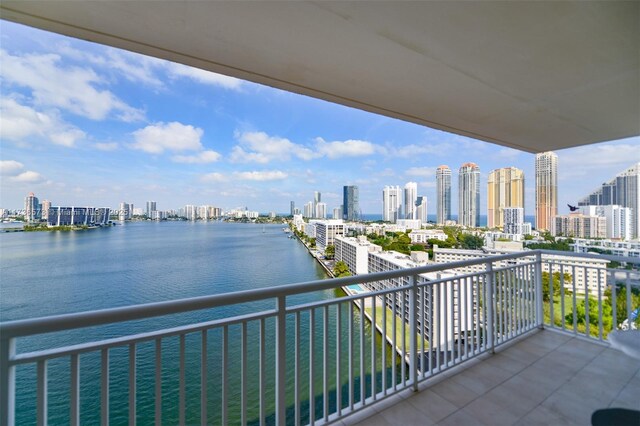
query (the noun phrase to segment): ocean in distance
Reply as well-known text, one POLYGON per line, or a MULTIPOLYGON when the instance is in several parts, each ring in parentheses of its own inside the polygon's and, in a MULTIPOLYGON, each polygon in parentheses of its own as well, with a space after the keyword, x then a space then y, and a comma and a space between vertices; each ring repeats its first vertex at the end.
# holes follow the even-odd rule
MULTIPOLYGON (((0 304, 0 321, 6 321, 148 303, 267 287, 326 278, 326 274, 299 241, 287 238, 280 225, 238 224, 219 222, 132 222, 114 227, 87 231, 58 232, 8 233, 0 234, 0 274, 2 278, 0 304)), ((252 305, 241 305, 153 319, 71 331, 22 339, 17 347, 19 352, 95 339, 114 337, 273 308, 273 303, 260 302, 252 305)), ((100 379, 99 354, 81 355, 81 424, 97 424, 100 417, 99 385, 100 379)), ((126 424, 128 404, 127 362, 128 354, 125 347, 111 350, 110 419, 112 424, 126 424)), ((49 420, 51 424, 68 424, 69 359, 49 361, 49 420)), ((151 424, 153 420, 153 343, 148 347, 140 345, 136 354, 138 417, 139 424, 151 424)), ((163 340, 163 423, 172 424, 177 421, 177 338, 163 340)), ((35 366, 17 368, 16 424, 32 424, 35 420, 35 366)), ((187 423, 199 423, 199 363, 198 336, 187 336, 187 423)), ((216 340, 221 337, 210 332, 210 403, 208 423, 219 424, 220 391, 216 376, 220 374, 220 356, 216 352, 216 340)), ((342 296, 342 292, 332 290, 291 297, 293 303, 303 303, 342 296)), ((239 385, 230 381, 229 423, 239 421, 237 406, 239 385)), ((237 345, 238 328, 229 327, 230 346, 237 345)), ((230 359, 229 374, 239 369, 237 357, 230 359)), ((256 420, 255 403, 247 413, 250 424, 256 420)), ((267 350, 267 363, 273 362, 273 347, 267 350)), ((256 399, 255 385, 248 393, 249 400, 256 399)), ((268 397, 267 413, 272 412, 273 399, 268 397)), ((303 324, 303 340, 310 327, 303 324)), ((370 342, 371 334, 367 323, 366 339, 370 342)), ((268 385, 273 379, 271 371, 266 378, 268 385)), ((316 399, 316 413, 322 412, 316 399)), ((293 339, 287 338, 293 352, 293 339)), ((333 313, 328 323, 335 324, 333 313)), ((308 415, 308 404, 302 415, 308 415)), ((314 370, 321 373, 321 365, 314 370)))

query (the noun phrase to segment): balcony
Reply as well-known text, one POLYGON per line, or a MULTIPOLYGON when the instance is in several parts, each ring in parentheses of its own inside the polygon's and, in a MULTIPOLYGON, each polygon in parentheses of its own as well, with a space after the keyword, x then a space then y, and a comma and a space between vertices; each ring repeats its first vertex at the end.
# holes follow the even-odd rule
POLYGON ((630 328, 638 311, 633 296, 640 286, 636 270, 606 270, 596 259, 637 262, 626 258, 566 253, 560 259, 543 250, 364 275, 189 299, 5 323, 0 325, 0 377, 1 425, 54 423, 259 424, 486 424, 587 423, 593 410, 609 407, 639 408, 636 396, 640 391, 640 368, 637 361, 608 346, 607 333, 620 326, 630 328), (366 291, 327 300, 309 301, 305 294, 357 284, 366 291), (234 306, 235 316, 221 315, 217 308, 234 306), (205 312, 208 319, 195 321, 194 312, 205 312), (115 325, 125 325, 126 333, 115 333, 115 325), (435 280, 424 277, 447 271, 435 280))

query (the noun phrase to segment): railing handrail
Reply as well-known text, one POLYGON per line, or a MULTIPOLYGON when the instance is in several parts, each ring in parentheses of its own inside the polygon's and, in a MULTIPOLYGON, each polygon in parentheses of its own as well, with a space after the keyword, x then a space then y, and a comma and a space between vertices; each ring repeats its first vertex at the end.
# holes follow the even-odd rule
POLYGON ((251 302, 331 289, 351 285, 454 269, 506 260, 530 257, 539 253, 560 256, 605 259, 610 257, 629 262, 637 261, 636 259, 617 256, 587 254, 570 252, 561 252, 546 250, 529 250, 515 253, 488 256, 482 258, 438 264, 339 278, 328 280, 324 279, 278 286, 189 298, 74 313, 5 322, 0 324, 0 338, 3 340, 17 337, 124 322, 218 307, 251 302))

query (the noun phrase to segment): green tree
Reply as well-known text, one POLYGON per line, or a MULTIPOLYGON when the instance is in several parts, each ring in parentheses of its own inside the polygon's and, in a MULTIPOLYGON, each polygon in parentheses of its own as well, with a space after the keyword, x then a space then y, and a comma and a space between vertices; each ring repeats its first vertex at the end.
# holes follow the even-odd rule
MULTIPOLYGON (((576 321, 580 329, 586 329, 586 308, 588 305, 589 313, 590 334, 597 335, 599 331, 598 329, 599 325, 599 309, 597 299, 589 297, 587 306, 584 299, 579 302, 576 307, 576 321)), ((610 304, 606 303, 602 303, 602 315, 603 331, 606 333, 612 329, 612 309, 610 304)), ((573 322, 574 314, 571 312, 565 316, 565 321, 571 325, 573 322)))
POLYGON ((328 259, 333 259, 335 255, 335 246, 333 245, 328 245, 325 250, 325 258, 328 259))
MULTIPOLYGON (((627 317, 627 297, 626 286, 621 283, 617 283, 615 287, 616 289, 616 315, 615 324, 617 326, 624 322, 627 317)), ((636 287, 631 287, 631 299, 630 301, 631 311, 640 308, 640 289, 636 287)), ((607 288, 604 294, 607 304, 612 305, 613 296, 612 293, 611 288, 607 288)), ((635 322, 640 330, 640 315, 638 315, 635 322)))
POLYGON ((470 234, 463 234, 460 236, 459 243, 462 249, 470 249, 474 250, 481 249, 484 244, 483 238, 470 234))
POLYGON ((425 251, 425 247, 423 245, 417 244, 413 244, 415 245, 411 245, 410 248, 411 251, 425 251))
POLYGON ((315 248, 316 246, 316 238, 309 238, 308 241, 309 241, 309 245, 311 248, 315 248))
MULTIPOLYGON (((543 272, 542 275, 543 301, 548 302, 550 299, 550 276, 549 272, 543 272)), ((560 279, 561 275, 560 272, 553 272, 553 297, 559 297, 561 293, 561 288, 562 284, 560 279)), ((572 278, 570 274, 566 273, 564 275, 564 284, 571 283, 572 278)), ((565 295, 572 293, 570 291, 565 289, 565 295)))
POLYGON ((344 261, 339 261, 335 264, 333 272, 335 276, 338 277, 342 277, 351 276, 348 266, 344 261))

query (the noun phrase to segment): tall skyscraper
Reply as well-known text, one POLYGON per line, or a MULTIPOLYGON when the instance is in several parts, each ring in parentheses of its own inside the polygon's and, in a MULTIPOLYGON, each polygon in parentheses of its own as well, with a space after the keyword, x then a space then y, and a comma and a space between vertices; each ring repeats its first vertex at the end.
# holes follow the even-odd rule
POLYGON ((536 230, 551 230, 552 218, 558 214, 557 206, 558 186, 558 181, 557 168, 558 158, 556 154, 552 152, 536 153, 535 164, 536 186, 536 214, 536 230))
POLYGON ((130 219, 130 217, 129 204, 125 202, 121 202, 119 206, 118 213, 118 218, 121 222, 125 220, 130 219))
POLYGON ((416 219, 419 219, 422 223, 423 224, 427 223, 427 197, 425 196, 418 196, 416 202, 416 219))
POLYGON ((341 219, 342 217, 342 206, 338 206, 333 209, 333 219, 341 219))
POLYGON ((296 202, 292 201, 290 203, 290 214, 292 217, 295 213, 295 203, 296 202))
POLYGON ((358 186, 343 186, 343 219, 352 221, 359 220, 360 216, 359 199, 359 195, 358 186))
POLYGON ((326 219, 327 213, 327 207, 326 203, 320 202, 319 201, 316 205, 316 216, 314 217, 321 219, 326 219))
POLYGON ((636 163, 627 169, 617 175, 610 181, 603 183, 601 187, 578 202, 579 206, 608 206, 617 205, 631 209, 631 226, 630 232, 634 240, 640 238, 640 163, 636 163))
POLYGON ((318 191, 314 191, 313 210, 313 217, 316 218, 320 217, 318 214, 317 207, 318 203, 322 202, 321 201, 321 193, 318 191))
POLYGON ((48 220, 49 212, 51 208, 51 202, 47 200, 43 200, 41 204, 41 218, 46 221, 48 220))
POLYGON ((487 202, 487 226, 491 228, 504 226, 504 209, 511 207, 519 207, 524 208, 524 172, 514 167, 507 167, 494 170, 490 172, 488 177, 487 202))
POLYGON ((315 213, 314 209, 314 205, 313 201, 309 201, 304 205, 304 209, 303 216, 307 218, 314 218, 315 213))
POLYGON ((39 220, 41 216, 40 215, 41 206, 40 206, 38 198, 33 194, 35 193, 31 192, 25 198, 25 208, 24 217, 27 222, 34 222, 39 220))
POLYGON ((393 223, 396 223, 399 218, 400 218, 402 201, 402 194, 401 190, 399 186, 385 186, 383 190, 383 220, 393 223))
POLYGON ((404 188, 404 196, 403 211, 405 219, 417 219, 416 214, 417 187, 417 182, 408 182, 404 188))
POLYGON ((442 225, 448 220, 451 220, 451 171, 449 167, 445 165, 442 165, 437 168, 436 173, 437 198, 436 202, 437 206, 437 210, 436 214, 437 218, 437 224, 442 225))
POLYGON ((146 204, 146 214, 148 218, 151 218, 152 212, 157 210, 155 201, 147 201, 146 204))
POLYGON ((471 227, 480 227, 480 171, 478 166, 474 163, 469 162, 462 165, 459 170, 459 204, 458 221, 460 225, 471 227))

